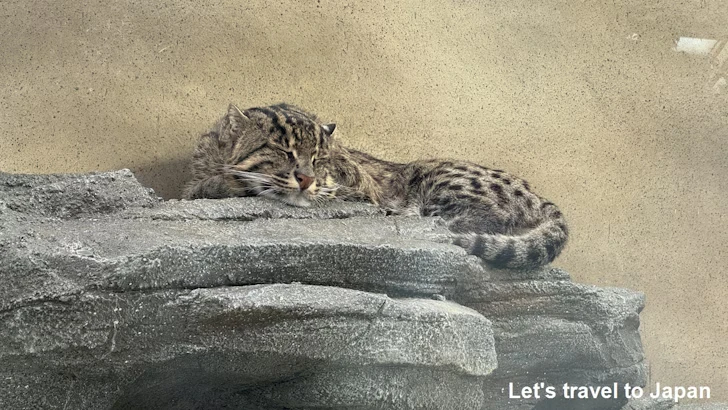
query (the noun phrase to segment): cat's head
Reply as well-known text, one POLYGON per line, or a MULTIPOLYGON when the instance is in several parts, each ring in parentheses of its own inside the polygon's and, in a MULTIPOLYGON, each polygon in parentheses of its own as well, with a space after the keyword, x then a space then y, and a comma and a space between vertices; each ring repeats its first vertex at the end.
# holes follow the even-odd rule
POLYGON ((308 206, 313 202, 319 202, 335 195, 335 185, 324 167, 320 166, 319 159, 328 155, 335 124, 323 124, 314 116, 295 106, 283 104, 266 107, 252 108, 242 111, 233 105, 228 108, 227 119, 232 128, 244 129, 253 125, 261 132, 249 133, 241 132, 234 153, 235 157, 227 170, 248 195, 264 196, 298 206, 308 206))

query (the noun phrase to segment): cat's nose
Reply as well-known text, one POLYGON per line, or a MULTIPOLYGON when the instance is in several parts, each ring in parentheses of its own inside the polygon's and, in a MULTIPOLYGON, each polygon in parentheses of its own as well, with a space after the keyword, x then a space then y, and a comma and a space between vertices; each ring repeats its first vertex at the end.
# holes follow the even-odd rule
POLYGON ((297 180, 301 190, 305 190, 314 182, 314 178, 310 176, 300 172, 296 171, 294 175, 296 179, 297 180))

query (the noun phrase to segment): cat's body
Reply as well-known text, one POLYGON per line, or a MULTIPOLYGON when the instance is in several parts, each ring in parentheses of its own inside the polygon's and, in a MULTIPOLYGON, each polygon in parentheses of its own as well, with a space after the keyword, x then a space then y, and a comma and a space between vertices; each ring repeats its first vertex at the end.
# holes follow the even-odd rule
POLYGON ((294 106, 282 104, 275 106, 249 109, 242 111, 231 105, 226 116, 220 120, 212 131, 202 136, 193 158, 193 179, 185 189, 185 198, 214 198, 257 195, 271 197, 300 207, 333 199, 369 201, 395 214, 441 216, 456 235, 454 242, 496 267, 517 268, 532 268, 551 262, 564 247, 568 237, 568 229, 561 213, 555 205, 532 193, 527 182, 499 170, 494 170, 464 161, 422 160, 404 164, 380 160, 365 153, 343 147, 331 136, 336 125, 320 123, 316 117, 294 106))

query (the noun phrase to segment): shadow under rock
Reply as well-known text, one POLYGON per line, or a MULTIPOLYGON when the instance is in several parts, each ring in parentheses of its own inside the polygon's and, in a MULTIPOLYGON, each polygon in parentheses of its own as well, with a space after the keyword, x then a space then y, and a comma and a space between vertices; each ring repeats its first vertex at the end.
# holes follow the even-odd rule
POLYGON ((160 161, 139 166, 132 166, 130 168, 141 184, 147 187, 153 188, 157 195, 161 196, 165 199, 176 199, 181 197, 184 184, 188 181, 191 176, 190 171, 191 155, 187 157, 174 158, 164 161, 160 161))

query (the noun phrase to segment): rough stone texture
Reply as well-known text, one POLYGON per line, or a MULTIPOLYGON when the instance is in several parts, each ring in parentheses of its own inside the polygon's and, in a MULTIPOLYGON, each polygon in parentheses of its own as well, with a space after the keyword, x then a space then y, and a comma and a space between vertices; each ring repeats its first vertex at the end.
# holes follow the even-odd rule
POLYGON ((160 201, 151 189, 142 187, 128 169, 113 172, 71 175, 19 175, 0 172, 0 206, 25 214, 53 217, 69 218, 84 215, 92 215, 109 213, 133 207, 151 207, 160 201))
POLYGON ((131 292, 88 291, 64 300, 20 306, 0 314, 0 357, 5 365, 0 373, 5 381, 0 400, 0 408, 51 408, 61 402, 69 408, 161 408, 181 399, 208 409, 204 403, 221 402, 292 408, 343 408, 348 407, 375 408, 386 403, 392 408, 477 408, 484 398, 478 387, 481 378, 489 374, 496 365, 490 321, 473 311, 450 302, 415 299, 394 300, 382 295, 331 287, 293 284, 245 286, 208 289, 131 292), (387 379, 400 380, 399 386, 382 382, 387 379), (418 389, 432 392, 427 395, 414 395, 418 389), (373 394, 386 387, 386 396, 373 394), (415 387, 413 381, 421 379, 423 384, 415 387))
MULTIPOLYGON (((499 367, 484 386, 489 409, 503 408, 509 381, 516 386, 527 386, 542 382, 560 389, 564 383, 580 386, 609 386, 616 382, 620 384, 643 385, 646 380, 643 351, 639 335, 639 313, 644 305, 644 295, 622 289, 607 289, 577 284, 564 280, 531 280, 525 281, 483 283, 478 288, 461 295, 458 301, 480 312, 493 321, 499 363, 499 367)), ((539 408, 570 408, 573 403, 569 400, 550 407, 539 408)), ((605 408, 613 408, 614 402, 625 404, 624 400, 609 400, 605 408)), ((595 404, 591 404, 590 408, 602 408, 595 404)))
POLYGON ((674 408, 676 404, 673 400, 665 399, 658 399, 644 398, 637 399, 632 399, 620 410, 666 410, 674 408))
POLYGON ((226 220, 247 221, 258 219, 332 219, 347 218, 357 216, 380 216, 385 214, 380 208, 364 203, 342 202, 332 202, 323 207, 304 208, 275 206, 266 198, 244 198, 245 206, 241 207, 239 198, 209 199, 202 199, 191 201, 169 200, 152 209, 136 209, 128 213, 125 217, 159 220, 181 221, 192 220, 205 220, 222 221, 226 220))
MULTIPOLYGON (((72 220, 48 219, 30 224, 23 220, 26 216, 15 216, 15 223, 8 224, 2 236, 23 245, 9 248, 0 256, 6 274, 20 282, 28 270, 35 269, 43 282, 43 289, 76 292, 90 286, 118 290, 190 288, 300 281, 312 284, 331 284, 363 290, 410 296, 453 295, 461 285, 488 276, 476 258, 466 256, 462 249, 448 244, 428 241, 446 238, 446 229, 435 219, 353 217, 344 219, 258 220, 245 223, 237 221, 174 221, 137 218, 122 214, 72 220)), ((25 280, 25 285, 0 290, 1 307, 38 298, 38 286, 25 280)), ((240 200, 238 206, 245 207, 246 200, 240 200)))
POLYGON ((0 408, 266 408, 621 409, 624 400, 508 400, 507 382, 523 387, 539 382, 559 386, 566 382, 580 385, 645 384, 645 364, 638 331, 643 295, 622 289, 606 289, 572 283, 565 271, 548 267, 533 271, 493 270, 449 242, 449 233, 437 218, 384 217, 377 209, 359 203, 307 210, 258 199, 159 202, 126 171, 103 174, 40 177, 3 175, 0 196, 0 279, 11 285, 0 288, 0 355, 3 361, 0 408))

